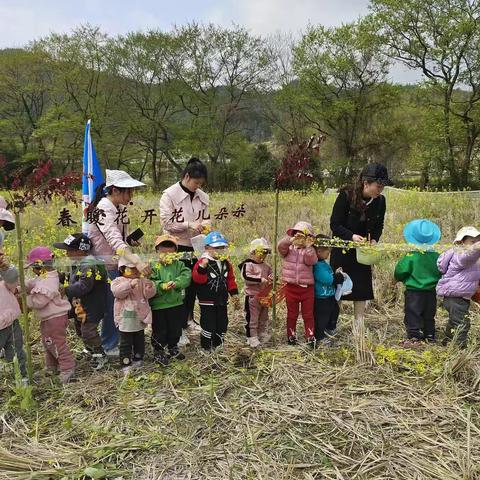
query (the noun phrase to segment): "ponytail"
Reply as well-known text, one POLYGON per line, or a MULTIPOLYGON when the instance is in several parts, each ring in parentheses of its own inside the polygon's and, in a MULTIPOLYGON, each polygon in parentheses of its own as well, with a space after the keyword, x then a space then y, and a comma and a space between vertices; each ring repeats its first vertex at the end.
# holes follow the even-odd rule
POLYGON ((188 162, 182 173, 182 179, 188 174, 192 178, 196 179, 203 178, 207 181, 207 169, 204 163, 199 159, 193 156, 188 162))
POLYGON ((103 183, 96 188, 95 192, 95 196, 92 202, 88 205, 87 210, 88 213, 92 213, 95 209, 100 201, 100 200, 106 196, 106 194, 104 190, 106 185, 107 184, 103 183))

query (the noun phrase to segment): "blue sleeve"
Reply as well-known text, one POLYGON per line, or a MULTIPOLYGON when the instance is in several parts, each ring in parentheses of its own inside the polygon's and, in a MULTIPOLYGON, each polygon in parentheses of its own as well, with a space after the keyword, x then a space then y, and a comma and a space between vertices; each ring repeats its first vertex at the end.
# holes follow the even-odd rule
POLYGON ((328 263, 324 261, 321 261, 314 265, 313 269, 314 277, 315 282, 321 284, 330 286, 333 285, 334 279, 333 271, 328 263))

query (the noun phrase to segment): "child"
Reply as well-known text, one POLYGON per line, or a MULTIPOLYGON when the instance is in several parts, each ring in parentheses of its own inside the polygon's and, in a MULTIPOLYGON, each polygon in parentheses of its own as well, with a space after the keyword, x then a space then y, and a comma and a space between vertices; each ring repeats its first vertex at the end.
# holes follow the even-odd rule
POLYGON ((135 266, 141 264, 141 260, 138 255, 130 254, 128 258, 121 257, 119 261, 119 268, 120 276, 113 280, 111 284, 111 290, 115 299, 114 308, 114 320, 120 334, 119 352, 120 358, 120 363, 124 373, 128 373, 132 367, 142 367, 145 351, 145 337, 144 332, 145 326, 152 323, 152 312, 148 301, 155 295, 156 290, 155 285, 151 280, 141 277, 140 271, 135 266))
POLYGON ((282 279, 286 284, 285 292, 287 307, 287 332, 288 344, 293 345, 297 344, 296 326, 300 305, 304 322, 305 332, 307 343, 314 343, 314 280, 312 267, 317 263, 317 255, 313 246, 315 239, 313 228, 309 223, 301 221, 287 231, 287 235, 279 242, 277 247, 280 254, 283 258, 282 279))
POLYGON ((64 384, 69 383, 75 374, 75 362, 67 343, 66 337, 70 307, 68 300, 62 297, 58 273, 53 267, 53 252, 47 247, 39 246, 30 251, 27 258, 27 267, 32 267, 36 277, 26 281, 27 301, 27 306, 34 310, 40 322, 40 330, 45 352, 46 369, 53 373, 59 372, 60 381, 64 384))
POLYGON ((107 358, 102 346, 102 342, 98 330, 99 324, 103 319, 106 308, 107 282, 107 273, 105 267, 91 255, 92 244, 89 238, 80 232, 69 236, 62 242, 53 244, 55 248, 66 250, 67 256, 72 260, 72 270, 65 286, 65 293, 74 308, 80 335, 87 351, 92 355, 92 369, 98 370, 104 367, 107 362, 107 358))
POLYGON ((247 343, 254 348, 258 347, 269 340, 268 327, 268 307, 261 305, 257 297, 262 288, 272 282, 272 268, 264 262, 267 255, 272 251, 266 239, 262 238, 257 238, 250 243, 249 257, 238 266, 240 270, 245 283, 245 301, 246 329, 247 343))
POLYGON ((4 236, 3 232, 0 232, 0 303, 1 307, 0 312, 0 350, 4 349, 6 362, 12 362, 15 354, 16 354, 19 363, 20 371, 25 383, 27 382, 26 356, 23 347, 23 336, 20 324, 18 319, 21 314, 21 311, 15 293, 18 286, 18 271, 14 266, 10 265, 2 250, 4 236))
POLYGON ((439 256, 437 264, 442 276, 437 286, 437 294, 444 297, 443 304, 449 315, 449 319, 445 333, 447 339, 452 339, 457 332, 457 341, 460 347, 466 347, 468 334, 470 327, 469 312, 470 300, 478 288, 480 277, 480 268, 477 262, 480 257, 480 231, 469 225, 460 229, 454 240, 454 244, 463 249, 451 248, 439 256))
POLYGON ((239 308, 238 290, 232 266, 228 260, 220 257, 229 243, 219 231, 214 231, 205 236, 205 251, 194 266, 192 278, 197 286, 197 293, 201 312, 200 323, 202 329, 200 338, 202 349, 211 350, 223 344, 228 325, 228 315, 227 311, 228 297, 230 295, 236 309, 239 308))
POLYGON ((407 346, 414 345, 420 341, 431 342, 435 341, 435 317, 437 305, 435 288, 441 276, 437 266, 439 254, 433 251, 428 251, 427 247, 432 246, 440 240, 441 236, 440 228, 434 223, 428 220, 418 219, 411 222, 405 226, 403 234, 407 243, 423 247, 426 251, 413 251, 402 257, 396 266, 394 273, 395 280, 405 283, 405 292, 404 321, 408 340, 402 343, 407 346))
POLYGON ((167 366, 170 359, 184 360, 185 356, 179 352, 178 343, 182 333, 182 328, 186 321, 187 313, 184 304, 184 291, 191 283, 191 271, 183 262, 176 258, 177 246, 177 239, 168 234, 156 237, 155 248, 158 255, 158 262, 152 265, 153 272, 150 277, 156 288, 156 294, 150 301, 153 315, 152 332, 152 344, 155 360, 163 366, 167 366), (168 347, 168 356, 166 351, 168 347))
POLYGON ((317 342, 321 342, 328 346, 330 340, 327 338, 335 333, 340 310, 335 294, 338 286, 344 282, 344 277, 340 267, 334 273, 330 265, 327 261, 331 252, 331 247, 321 245, 322 241, 331 240, 329 236, 318 234, 316 238, 315 248, 318 261, 313 267, 314 282, 314 295, 315 293, 314 306, 315 338, 317 342))

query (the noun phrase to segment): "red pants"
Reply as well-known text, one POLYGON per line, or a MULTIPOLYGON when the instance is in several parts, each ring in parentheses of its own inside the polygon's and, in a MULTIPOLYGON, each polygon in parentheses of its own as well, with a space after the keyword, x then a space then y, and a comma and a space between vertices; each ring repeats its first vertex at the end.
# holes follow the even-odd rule
POLYGON ((287 284, 285 290, 287 309, 287 336, 296 336, 296 325, 300 310, 300 304, 301 306, 301 312, 304 323, 305 333, 307 339, 311 339, 314 335, 314 286, 304 287, 293 284, 287 284))
POLYGON ((66 341, 66 333, 68 322, 68 315, 63 316, 41 321, 40 327, 42 339, 45 351, 45 356, 46 368, 54 370, 58 370, 62 373, 73 371, 75 367, 75 361, 70 351, 66 341))

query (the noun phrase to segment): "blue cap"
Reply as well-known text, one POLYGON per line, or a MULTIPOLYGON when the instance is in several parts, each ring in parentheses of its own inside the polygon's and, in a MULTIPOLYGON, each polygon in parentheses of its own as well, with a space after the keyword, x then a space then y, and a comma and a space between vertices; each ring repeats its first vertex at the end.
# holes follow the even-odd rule
POLYGON ((407 243, 418 245, 432 245, 438 242, 441 237, 441 232, 439 226, 430 220, 422 219, 417 219, 408 223, 404 228, 403 234, 407 243))
POLYGON ((228 243, 226 239, 220 232, 216 231, 211 231, 205 238, 204 242, 206 246, 217 247, 227 247, 228 243))

